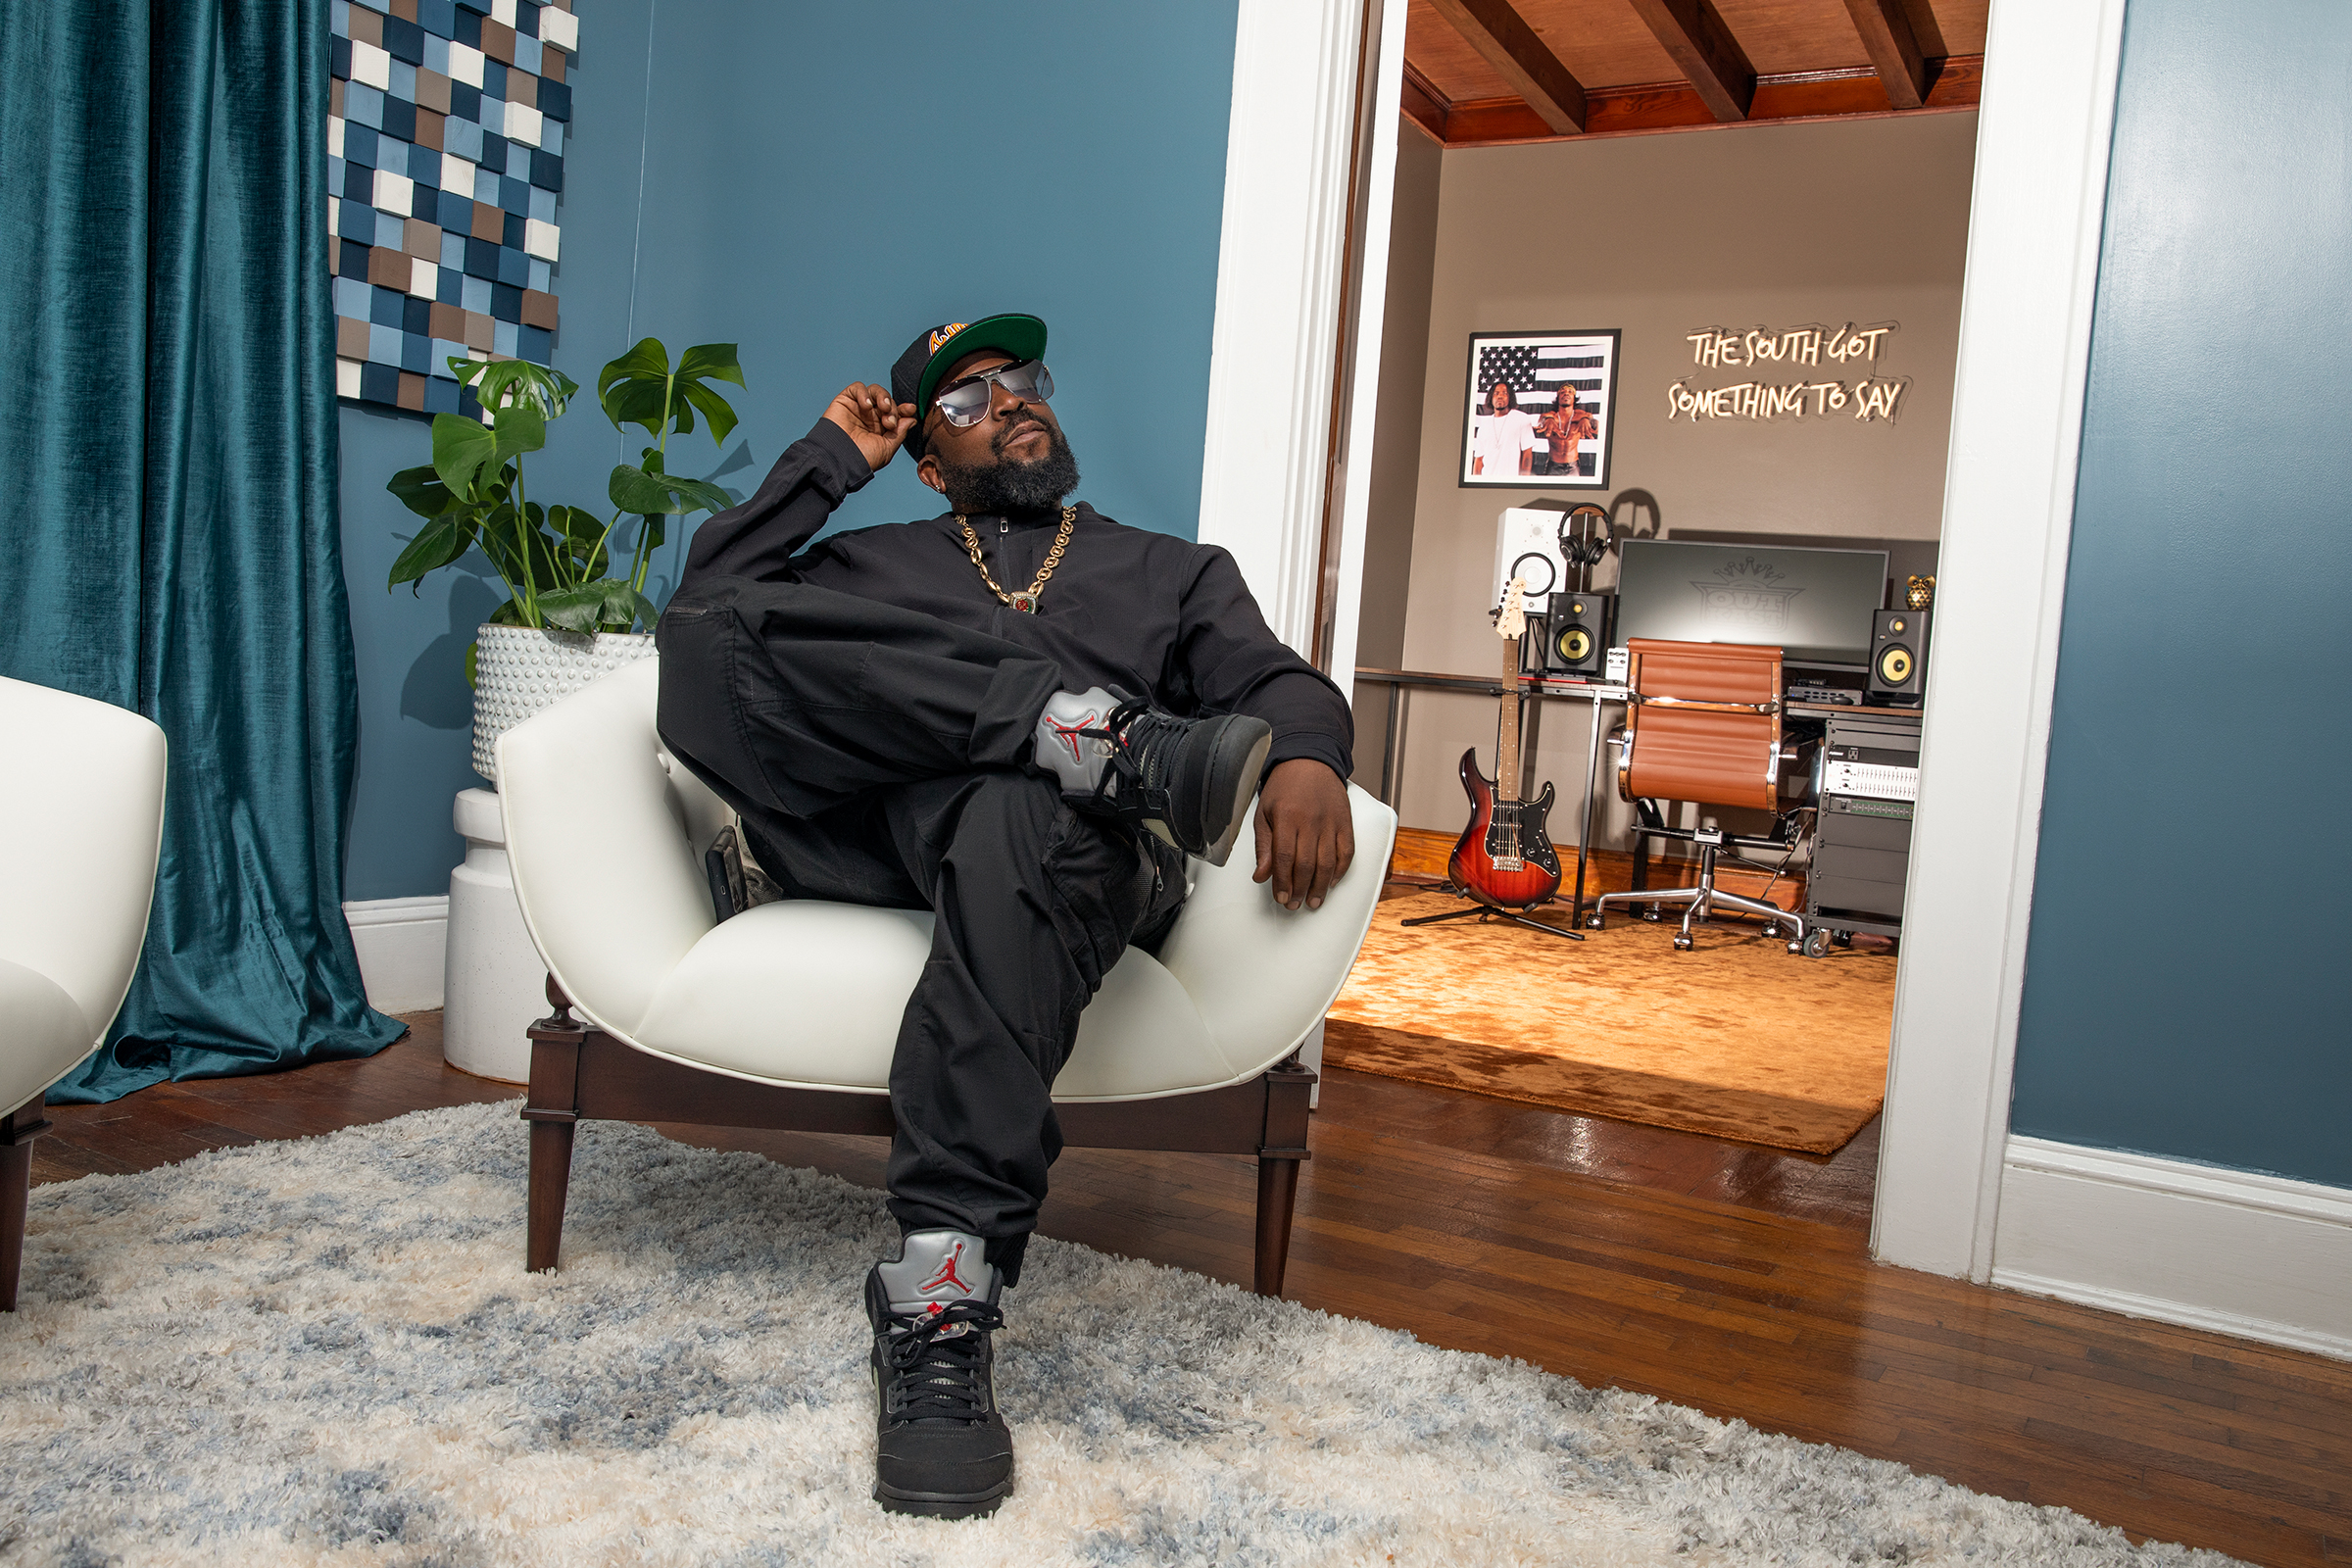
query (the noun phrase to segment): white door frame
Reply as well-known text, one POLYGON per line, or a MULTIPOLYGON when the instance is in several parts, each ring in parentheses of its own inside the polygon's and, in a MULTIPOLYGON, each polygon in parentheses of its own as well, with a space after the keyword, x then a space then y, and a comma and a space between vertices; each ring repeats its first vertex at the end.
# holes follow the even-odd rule
MULTIPOLYGON (((1198 539, 1232 552, 1276 635, 1311 660, 1330 456, 1328 449, 1345 289, 1350 161, 1355 148, 1359 51, 1366 0, 1240 0, 1234 67, 1198 539)), ((1352 616, 1345 663, 1334 651, 1335 677, 1346 687, 1352 667, 1352 616)), ((1385 236, 1390 194, 1380 186, 1376 205, 1385 236)))
POLYGON ((2126 0, 1993 0, 1987 34, 1931 662, 1936 692, 1924 714, 1921 792, 1913 837, 1871 1247, 1881 1260, 1983 1282, 1989 1278, 2033 893, 2126 0))
POLYGON ((1353 353, 1346 417, 1340 426, 1343 449, 1330 471, 1340 490, 1336 568, 1331 585, 1328 673, 1352 700, 1371 496, 1372 451, 1380 387, 1398 138, 1401 130, 1401 94, 1407 0, 1371 0, 1375 13, 1373 78, 1365 109, 1372 118, 1364 149, 1362 185, 1364 218, 1357 243, 1359 280, 1353 306, 1353 353))
MULTIPOLYGON (((1936 693, 1924 717, 1922 793, 1913 842, 1872 1246, 1884 1261, 1983 1281, 1989 1277, 2033 885, 2126 0, 1993 0, 1988 27, 1934 630, 1936 693)), ((1310 653, 1343 274, 1360 6, 1383 6, 1375 133, 1351 431, 1368 440, 1378 366, 1404 0, 1240 0, 1199 538, 1233 550, 1278 636, 1310 653)), ((1352 670, 1370 463, 1345 466, 1332 675, 1346 687, 1352 670)))

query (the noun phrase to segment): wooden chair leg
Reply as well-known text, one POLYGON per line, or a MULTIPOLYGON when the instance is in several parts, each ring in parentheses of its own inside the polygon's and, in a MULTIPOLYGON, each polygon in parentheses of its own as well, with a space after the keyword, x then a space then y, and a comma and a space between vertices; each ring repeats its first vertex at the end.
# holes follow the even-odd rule
POLYGON ((1253 1289, 1258 1295, 1280 1298, 1284 1287, 1299 1163, 1298 1158, 1268 1155, 1259 1158, 1256 1215, 1256 1243, 1253 1289))
POLYGON ((27 1222, 31 1143, 52 1125, 41 1115, 42 1102, 37 1100, 0 1118, 0 1311, 13 1312, 17 1309, 23 1250, 27 1222))
POLYGON ((534 1272, 552 1271, 557 1267, 566 1201, 575 1124, 569 1121, 535 1120, 530 1123, 530 1154, 527 1201, 526 1271, 534 1272))
POLYGON ((1311 1156, 1306 1146, 1313 1092, 1319 1076, 1293 1056, 1268 1069, 1262 1080, 1265 1095, 1259 1154, 1254 1289, 1260 1295, 1280 1297, 1284 1287, 1299 1162, 1311 1156))
POLYGON ((570 1013, 568 1000, 551 974, 545 991, 554 1012, 528 1027, 533 1053, 529 1087, 522 1118, 530 1125, 528 1184, 526 1201, 526 1271, 552 1271, 558 1265, 579 1101, 579 1061, 587 1031, 570 1013))
POLYGON ((29 1180, 29 1148, 25 1146, 0 1147, 0 1311, 15 1312, 17 1305, 23 1248, 26 1226, 29 1180))

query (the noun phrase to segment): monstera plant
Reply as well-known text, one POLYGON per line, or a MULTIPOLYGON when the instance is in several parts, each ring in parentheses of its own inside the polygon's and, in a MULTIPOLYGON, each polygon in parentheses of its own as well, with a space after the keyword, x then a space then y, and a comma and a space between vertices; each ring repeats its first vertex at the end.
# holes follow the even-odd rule
MULTIPOLYGON (((432 462, 395 474, 386 487, 426 522, 390 568, 388 588, 416 582, 479 548, 499 574, 508 592, 489 624, 580 633, 625 633, 654 624, 658 611, 643 592, 653 554, 664 541, 669 518, 729 506, 727 493, 710 483, 667 471, 667 439, 694 431, 698 413, 717 444, 737 425, 737 416, 713 383, 745 384, 733 343, 687 348, 673 366, 662 341, 648 337, 603 368, 596 384, 599 403, 617 430, 639 425, 653 440, 635 463, 614 466, 607 489, 611 513, 530 498, 522 459, 544 447, 548 421, 563 415, 578 385, 560 371, 517 360, 448 362, 462 383, 472 387, 483 416, 438 414, 431 424, 432 462), (631 516, 641 519, 621 573, 614 539, 631 516)), ((469 649, 466 674, 474 678, 474 655, 469 649)))

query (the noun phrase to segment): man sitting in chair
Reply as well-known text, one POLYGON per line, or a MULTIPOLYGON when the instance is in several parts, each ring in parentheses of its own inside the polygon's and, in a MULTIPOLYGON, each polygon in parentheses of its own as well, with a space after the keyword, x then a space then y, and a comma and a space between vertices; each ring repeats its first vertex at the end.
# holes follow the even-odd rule
POLYGON ((1185 898, 1187 854, 1222 864, 1256 794, 1256 876, 1287 908, 1317 907, 1350 861, 1350 712, 1337 688, 1273 636, 1226 551, 1116 523, 1069 497, 1079 470, 1052 409, 1043 321, 1005 314, 923 333, 895 364, 891 386, 850 385, 746 503, 707 520, 694 538, 682 586, 661 620, 659 727, 665 744, 739 813, 750 852, 786 896, 936 911, 932 952, 903 1018, 889 1082, 896 1131, 886 1178, 903 1244, 866 1278, 878 1413, 877 1500, 895 1512, 955 1516, 992 1511, 1011 1487, 1012 1445, 993 1394, 991 1342, 1061 1144, 1049 1093, 1074 1043, 1081 1012, 1124 949, 1163 938, 1185 898), (835 509, 905 446, 948 514, 810 540, 835 509))

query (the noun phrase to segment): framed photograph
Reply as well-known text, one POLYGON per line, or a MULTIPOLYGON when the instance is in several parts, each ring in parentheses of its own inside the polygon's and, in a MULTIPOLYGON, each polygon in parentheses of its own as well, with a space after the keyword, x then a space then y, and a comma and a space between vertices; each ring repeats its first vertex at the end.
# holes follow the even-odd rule
POLYGON ((1608 489, 1620 329, 1475 332, 1470 338, 1458 485, 1467 488, 1600 490, 1608 489))

